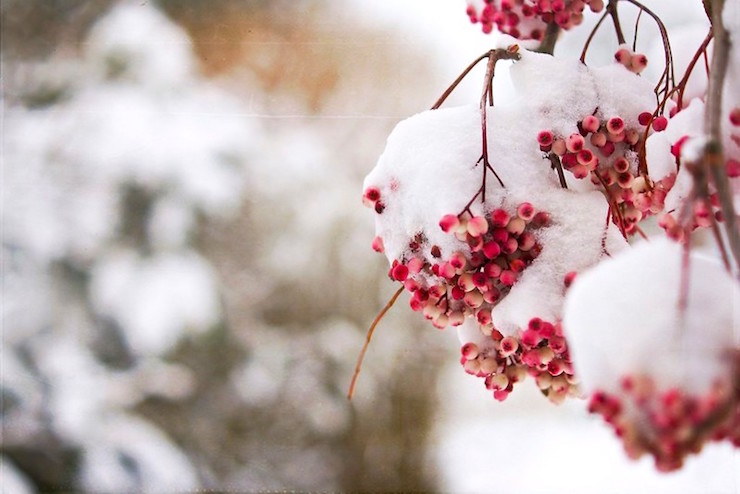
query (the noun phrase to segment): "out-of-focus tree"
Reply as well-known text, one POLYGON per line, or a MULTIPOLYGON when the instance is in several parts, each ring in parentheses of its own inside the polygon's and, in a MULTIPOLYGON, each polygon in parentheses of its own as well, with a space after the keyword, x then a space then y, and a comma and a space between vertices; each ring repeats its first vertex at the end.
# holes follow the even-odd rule
POLYGON ((196 489, 432 490, 434 475, 425 465, 424 446, 433 416, 435 361, 441 351, 430 342, 423 359, 408 344, 420 328, 400 315, 388 321, 389 326, 409 327, 408 331, 383 334, 369 358, 357 400, 350 406, 344 396, 365 327, 383 296, 384 269, 377 260, 360 261, 371 240, 358 201, 359 180, 401 105, 415 105, 393 91, 406 76, 418 77, 421 65, 396 53, 383 56, 379 34, 324 25, 325 7, 321 2, 221 2, 160 2, 161 9, 185 26, 189 36, 153 5, 122 2, 100 19, 110 2, 3 2, 4 131, 3 240, 2 458, 5 472, 40 490, 153 491, 196 489), (389 91, 375 97, 373 76, 383 78, 389 91), (423 374, 425 384, 398 375, 423 374), (344 40, 362 39, 348 50, 344 40), (200 68, 218 80, 202 79, 200 68), (30 31, 42 34, 31 44, 30 31))

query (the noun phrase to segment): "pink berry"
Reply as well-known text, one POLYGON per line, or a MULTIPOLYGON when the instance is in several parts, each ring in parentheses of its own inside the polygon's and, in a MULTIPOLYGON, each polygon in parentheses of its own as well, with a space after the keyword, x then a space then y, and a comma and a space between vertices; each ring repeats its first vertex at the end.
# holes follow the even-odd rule
POLYGON ((728 159, 726 163, 726 170, 727 176, 731 178, 735 178, 740 176, 740 161, 732 159, 728 159))
POLYGON ((516 283, 517 277, 516 272, 509 270, 503 270, 499 278, 502 284, 508 286, 512 286, 516 283))
POLYGON ((614 142, 606 142, 600 149, 600 151, 603 156, 607 157, 611 156, 614 152, 615 150, 615 146, 614 142))
POLYGON ((591 0, 588 2, 590 8, 592 12, 596 13, 601 12, 604 8, 604 1, 602 0, 591 0))
POLYGON ((518 239, 518 246, 520 251, 526 252, 530 250, 536 244, 536 240, 533 234, 528 232, 524 232, 518 239))
POLYGON ((401 281, 401 282, 405 281, 409 274, 409 270, 407 266, 403 264, 399 263, 392 267, 391 272, 391 278, 397 281, 401 281))
POLYGON ((572 133, 566 141, 566 149, 570 152, 574 153, 580 151, 583 147, 584 143, 584 139, 581 135, 577 133, 572 133))
POLYGON ((548 225, 550 221, 549 214, 543 211, 539 211, 541 212, 537 212, 532 220, 532 225, 536 227, 543 227, 548 225))
POLYGON ((498 243, 492 240, 483 244, 482 250, 485 256, 489 259, 494 259, 500 255, 501 249, 498 243))
POLYGON ((606 125, 607 131, 611 134, 617 134, 621 132, 624 128, 624 120, 620 117, 613 117, 608 120, 606 125))
POLYGON ((740 126, 740 107, 736 107, 731 110, 731 111, 729 115, 729 119, 732 125, 735 126, 740 126))
POLYGON ((538 133, 537 139, 540 146, 543 151, 549 150, 552 145, 553 141, 553 136, 552 131, 544 130, 538 133))
POLYGON ((632 55, 630 50, 626 48, 619 48, 614 55, 615 60, 619 63, 627 67, 629 67, 631 60, 631 55, 632 55))
POLYGON ((503 269, 502 270, 501 266, 493 262, 492 262, 485 265, 483 269, 483 273, 490 279, 495 279, 499 277, 503 269))
POLYGON ((552 144, 552 152, 559 156, 563 156, 566 152, 567 150, 565 141, 562 139, 556 139, 552 144))
POLYGON ((502 357, 507 357, 515 353, 519 347, 518 341, 514 338, 509 336, 502 339, 499 345, 499 352, 502 357))
POLYGON ((583 149, 577 153, 577 160, 580 164, 585 166, 591 164, 595 157, 592 151, 588 149, 583 149))
POLYGON ((415 257, 408 261, 407 266, 411 274, 416 274, 420 272, 423 268, 425 263, 421 258, 415 257))
POLYGON ((623 157, 619 157, 612 165, 615 171, 619 173, 623 173, 629 170, 630 165, 627 159, 623 157))
POLYGON ((648 63, 647 57, 643 54, 635 54, 631 56, 630 65, 630 70, 638 74, 642 72, 646 67, 648 63))
POLYGON ((526 223, 521 217, 515 217, 510 219, 510 220, 506 227, 507 231, 516 236, 520 235, 526 227, 526 223))
POLYGON ((519 205, 517 209, 517 215, 526 222, 531 221, 535 214, 535 210, 531 203, 525 202, 519 205))
POLYGON ((652 123, 652 127, 656 132, 660 132, 666 129, 668 122, 667 118, 663 116, 658 116, 660 117, 655 118, 652 123))
POLYGON ((479 354, 479 347, 474 343, 470 342, 465 344, 461 347, 461 353, 463 357, 467 360, 472 360, 477 358, 479 354))
POLYGON ((475 216, 467 221, 467 231, 471 236, 475 237, 479 237, 487 233, 488 229, 488 223, 485 217, 481 216, 475 216))
POLYGON ((446 233, 456 230, 460 224, 460 221, 457 215, 452 214, 448 214, 443 216, 439 223, 440 228, 446 233))
POLYGON ((377 187, 371 186, 364 191, 363 196, 363 204, 367 207, 374 207, 379 200, 381 196, 380 191, 377 187))
POLYGON ((643 126, 647 126, 651 121, 653 117, 653 113, 649 112, 646 111, 639 114, 638 119, 639 124, 643 126))
POLYGON ((597 147, 601 147, 604 146, 607 142, 607 138, 605 133, 601 132, 597 132, 593 134, 592 134, 590 138, 590 143, 597 147))
POLYGON ((566 273, 565 277, 564 278, 564 284, 566 288, 570 287, 577 275, 577 272, 573 271, 566 273))
POLYGON ((373 240, 372 242, 372 246, 373 250, 379 253, 383 253, 384 251, 384 244, 383 240, 380 236, 376 236, 373 240))
POLYGON ((600 122, 598 118, 592 115, 589 115, 584 118, 581 123, 582 128, 589 133, 593 133, 598 131, 600 127, 600 122))
POLYGON ((501 209, 496 209, 491 212, 491 222, 493 226, 498 227, 504 227, 508 224, 509 218, 509 214, 505 210, 501 209))

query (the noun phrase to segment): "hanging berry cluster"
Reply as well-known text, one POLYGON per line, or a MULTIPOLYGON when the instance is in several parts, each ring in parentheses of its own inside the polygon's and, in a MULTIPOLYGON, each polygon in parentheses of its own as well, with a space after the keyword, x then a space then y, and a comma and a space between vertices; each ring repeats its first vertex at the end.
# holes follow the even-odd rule
POLYGON ((593 12, 600 12, 604 7, 604 0, 486 0, 484 2, 469 2, 466 12, 471 22, 481 24, 483 32, 487 34, 492 32, 494 27, 499 31, 519 39, 527 39, 540 40, 544 37, 547 25, 552 23, 566 30, 581 24, 585 8, 587 4, 593 12), (484 3, 477 7, 477 3, 484 3))
POLYGON ((662 471, 671 471, 681 468, 685 456, 698 453, 706 442, 730 440, 735 447, 740 447, 740 374, 740 353, 735 358, 735 382, 718 379, 708 391, 699 395, 691 394, 676 388, 660 390, 649 376, 644 375, 623 377, 618 395, 598 390, 592 394, 589 403, 589 411, 602 416, 624 444, 625 449, 630 457, 637 458, 648 452, 654 457, 656 467, 662 471))
MULTIPOLYGON (((633 234, 637 231, 637 224, 645 217, 661 212, 664 208, 665 197, 675 182, 675 174, 656 182, 651 182, 646 175, 641 173, 639 153, 644 146, 644 136, 646 129, 627 128, 623 117, 613 116, 602 121, 594 114, 585 117, 577 123, 578 131, 567 136, 556 136, 549 130, 542 130, 537 137, 540 150, 548 154, 554 165, 568 171, 577 179, 590 178, 591 182, 604 191, 609 201, 613 220, 625 236, 633 234)), ((654 118, 650 112, 644 112, 637 119, 643 127, 652 126, 653 131, 665 130, 667 121, 663 116, 654 118)))
POLYGON ((470 342, 461 347, 461 364, 467 373, 484 379, 486 388, 492 392, 495 400, 504 401, 512 391, 515 384, 525 379, 527 375, 533 376, 538 387, 549 400, 555 403, 560 403, 569 395, 578 394, 577 381, 574 377, 569 353, 560 323, 553 324, 538 318, 534 318, 529 321, 527 328, 519 331, 516 336, 504 336, 496 330, 492 331, 490 340, 480 345, 470 342))
MULTIPOLYGON (((674 240, 683 241, 687 234, 698 228, 714 227, 715 223, 723 221, 718 194, 711 184, 707 184, 706 197, 698 196, 688 198, 684 206, 687 211, 669 211, 660 215, 658 225, 663 228, 667 236, 674 240)), ((730 140, 740 147, 740 107, 736 107, 729 113, 730 133, 730 140)), ((731 179, 740 177, 740 161, 733 158, 728 154, 725 158, 724 168, 726 176, 731 179)), ((690 135, 683 135, 671 145, 671 153, 680 167, 683 146, 690 140, 690 135)))
MULTIPOLYGON (((437 328, 462 325, 466 317, 474 317, 484 335, 489 335, 493 332, 492 309, 507 294, 526 268, 539 254, 541 247, 535 238, 535 230, 547 226, 550 217, 544 211, 536 212, 531 203, 520 203, 513 214, 500 207, 485 215, 475 216, 466 211, 458 215, 450 214, 441 218, 439 225, 442 231, 455 237, 459 242, 459 249, 443 259, 441 249, 435 245, 429 245, 422 234, 417 235, 409 244, 407 252, 402 259, 393 259, 388 275, 391 279, 402 283, 407 291, 411 293, 410 305, 413 310, 421 312, 437 328)), ((365 204, 377 212, 382 202, 377 188, 368 188, 364 195, 365 204)), ((383 241, 377 236, 373 242, 374 251, 383 252, 383 241)))

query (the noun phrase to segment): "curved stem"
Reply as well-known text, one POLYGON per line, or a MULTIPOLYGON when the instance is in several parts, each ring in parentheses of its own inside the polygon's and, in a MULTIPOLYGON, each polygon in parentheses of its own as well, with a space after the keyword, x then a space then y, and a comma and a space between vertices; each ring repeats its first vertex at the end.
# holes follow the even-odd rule
POLYGON ((401 285, 374 320, 367 333, 366 340, 358 357, 354 373, 350 385, 347 396, 348 400, 352 400, 364 357, 375 329, 384 316, 393 305, 404 289, 404 285, 401 285))
POLYGON ((615 30, 619 45, 625 44, 626 42, 619 18, 618 13, 617 5, 619 0, 610 0, 606 8, 607 12, 610 14, 615 30))
POLYGON ((471 63, 463 71, 444 92, 438 99, 431 108, 433 110, 438 109, 444 102, 447 98, 476 65, 483 60, 488 58, 490 55, 490 51, 480 56, 471 63))

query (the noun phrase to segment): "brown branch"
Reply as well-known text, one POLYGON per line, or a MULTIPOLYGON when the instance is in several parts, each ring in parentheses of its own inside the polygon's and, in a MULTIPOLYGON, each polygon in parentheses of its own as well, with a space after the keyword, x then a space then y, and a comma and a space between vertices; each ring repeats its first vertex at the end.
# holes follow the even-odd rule
POLYGON ((560 32, 560 28, 556 22, 550 22, 547 26, 543 38, 538 47, 534 51, 539 53, 543 53, 552 55, 554 52, 554 48, 558 38, 560 32))
POLYGON ((358 357, 354 373, 350 385, 347 396, 348 400, 352 400, 364 357, 375 329, 384 316, 393 305, 404 289, 404 285, 401 285, 374 320, 367 333, 366 340, 358 357))
POLYGON ((431 108, 433 110, 438 109, 444 102, 447 98, 476 65, 483 60, 490 56, 490 50, 476 59, 467 67, 463 71, 444 92, 438 99, 431 108))
POLYGON ((551 163, 551 168, 556 170, 557 172, 560 184, 562 189, 568 189, 561 161, 556 154, 551 152, 548 156, 551 163))
POLYGON ((619 0, 609 0, 609 3, 607 5, 606 10, 611 17, 615 30, 619 45, 626 44, 626 40, 624 36, 620 21, 619 19, 617 5, 619 0))
POLYGON ((586 54, 589 47, 596 33, 603 22, 609 14, 608 10, 604 12, 604 13, 594 27, 588 37, 585 43, 579 60, 583 63, 585 63, 586 54))
POLYGON ((711 0, 712 25, 714 34, 714 46, 707 92, 704 125, 708 140, 704 149, 703 164, 707 168, 718 195, 722 212, 729 249, 733 256, 737 267, 740 267, 740 234, 729 181, 725 169, 725 163, 721 140, 721 123, 723 88, 728 65, 731 43, 729 35, 722 22, 722 13, 724 5, 724 0, 711 0))

